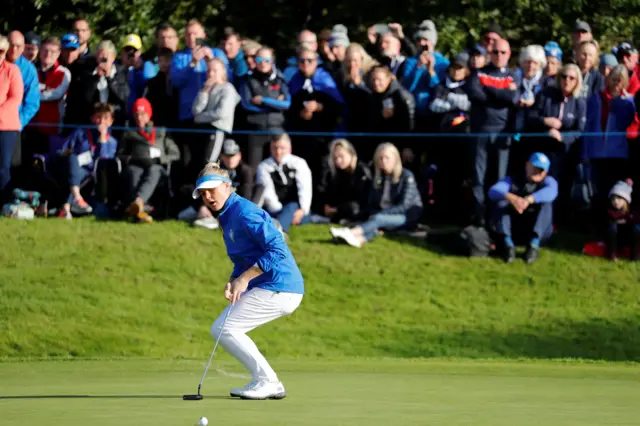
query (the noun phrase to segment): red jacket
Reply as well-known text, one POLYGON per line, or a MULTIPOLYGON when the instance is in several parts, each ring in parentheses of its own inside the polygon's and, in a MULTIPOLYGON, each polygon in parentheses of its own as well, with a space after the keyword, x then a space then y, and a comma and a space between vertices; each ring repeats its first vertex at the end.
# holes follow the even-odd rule
POLYGON ((5 59, 0 64, 0 131, 20 131, 21 127, 19 114, 19 110, 23 97, 23 82, 20 70, 15 64, 10 63, 5 59))
MULTIPOLYGON (((636 65, 636 67, 630 77, 627 89, 628 93, 635 97, 636 93, 640 90, 640 66, 636 65)), ((634 121, 631 125, 627 130, 627 139, 636 139, 640 130, 640 120, 637 114, 636 115, 634 121)))
MULTIPOLYGON (((71 78, 69 70, 56 62, 52 68, 47 71, 38 70, 40 85, 40 108, 34 120, 34 123, 61 124, 64 113, 64 102, 71 78)), ((59 132, 59 127, 39 127, 38 130, 42 133, 50 135, 57 135, 59 132)))

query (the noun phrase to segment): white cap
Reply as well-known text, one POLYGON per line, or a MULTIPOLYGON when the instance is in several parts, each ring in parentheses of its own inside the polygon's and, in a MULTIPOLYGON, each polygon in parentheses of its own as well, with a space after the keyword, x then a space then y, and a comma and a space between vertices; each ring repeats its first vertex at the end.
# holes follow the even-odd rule
POLYGON ((199 189, 212 189, 216 188, 225 182, 231 184, 231 180, 229 178, 219 175, 211 174, 213 175, 206 175, 199 178, 196 183, 196 186, 191 196, 195 199, 200 197, 199 189))

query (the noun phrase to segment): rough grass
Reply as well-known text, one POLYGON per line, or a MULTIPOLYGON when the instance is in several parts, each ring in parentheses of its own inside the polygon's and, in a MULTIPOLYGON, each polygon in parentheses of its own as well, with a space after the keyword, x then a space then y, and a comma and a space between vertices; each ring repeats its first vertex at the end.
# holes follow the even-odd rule
MULTIPOLYGON (((543 250, 539 262, 529 266, 519 262, 508 266, 495 259, 468 259, 442 255, 416 240, 394 240, 382 238, 359 250, 331 243, 327 227, 308 226, 292 230, 291 247, 303 271, 308 292, 299 310, 292 316, 251 333, 265 354, 291 358, 380 357, 546 358, 577 358, 616 361, 640 361, 640 264, 627 262, 612 263, 569 252, 562 247, 543 250)), ((205 358, 212 347, 208 328, 224 306, 222 290, 230 271, 220 234, 173 222, 141 226, 88 219, 70 222, 54 220, 0 221, 0 235, 4 236, 0 256, 0 358, 102 357, 205 358)))

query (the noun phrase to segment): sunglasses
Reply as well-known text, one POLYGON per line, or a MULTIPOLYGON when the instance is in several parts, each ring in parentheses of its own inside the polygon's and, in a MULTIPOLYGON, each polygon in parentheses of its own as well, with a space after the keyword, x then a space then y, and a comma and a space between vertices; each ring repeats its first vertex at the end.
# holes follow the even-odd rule
POLYGON ((255 62, 258 64, 263 63, 263 62, 268 64, 272 62, 272 58, 256 56, 255 58, 255 62))
POLYGON ((562 74, 561 77, 561 79, 565 80, 569 80, 572 81, 578 79, 574 76, 569 75, 565 74, 562 74))
POLYGON ((493 49, 492 54, 497 55, 507 55, 509 53, 508 51, 494 50, 493 49))
POLYGON ((317 60, 313 58, 300 58, 298 61, 300 64, 309 63, 309 64, 314 62, 317 60))

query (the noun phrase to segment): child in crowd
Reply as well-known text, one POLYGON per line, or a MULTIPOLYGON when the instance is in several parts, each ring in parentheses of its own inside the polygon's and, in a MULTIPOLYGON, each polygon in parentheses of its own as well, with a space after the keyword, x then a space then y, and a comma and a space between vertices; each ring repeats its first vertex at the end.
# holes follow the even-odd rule
POLYGON ((632 182, 629 180, 625 181, 618 181, 612 188, 609 193, 609 201, 610 203, 608 212, 609 220, 607 236, 607 256, 613 261, 617 260, 618 240, 620 238, 622 242, 630 243, 631 249, 631 259, 636 261, 640 259, 640 222, 638 222, 631 209, 632 182))

